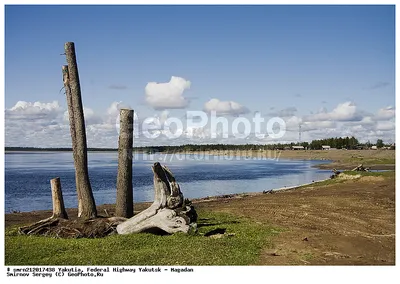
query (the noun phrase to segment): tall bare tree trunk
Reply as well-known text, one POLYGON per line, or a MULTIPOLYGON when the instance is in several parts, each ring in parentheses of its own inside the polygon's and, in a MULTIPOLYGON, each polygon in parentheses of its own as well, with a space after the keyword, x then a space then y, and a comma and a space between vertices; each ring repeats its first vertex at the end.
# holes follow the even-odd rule
MULTIPOLYGON (((72 142, 73 144, 74 160, 76 175, 76 183, 78 199, 78 218, 88 219, 97 217, 97 211, 88 173, 86 136, 84 116, 81 95, 80 84, 75 52, 75 47, 73 42, 67 42, 65 45, 65 52, 68 65, 68 77, 67 79, 70 96, 68 99, 67 87, 66 89, 68 108, 70 120, 70 125, 74 127, 74 130, 71 129, 72 142)), ((64 86, 65 84, 65 76, 64 78, 64 86)))
POLYGON ((58 177, 50 180, 52 194, 53 212, 53 218, 59 218, 68 219, 68 216, 65 209, 62 192, 60 178, 58 177))
MULTIPOLYGON (((62 66, 63 79, 66 97, 67 101, 69 118, 70 126, 70 130, 72 141, 73 156, 74 162, 78 159, 76 156, 76 138, 75 123, 73 105, 71 92, 69 84, 69 74, 68 65, 62 66)), ((79 172, 75 171, 75 178, 77 194, 78 206, 78 215, 79 217, 82 213, 82 201, 80 193, 80 185, 79 187, 80 178, 78 177, 78 173, 79 172)))
POLYGON ((118 152, 119 156, 118 165, 117 188, 116 207, 115 216, 129 218, 133 216, 133 199, 132 176, 132 162, 133 154, 132 156, 133 138, 133 110, 125 109, 120 109, 120 123, 119 146, 118 152))

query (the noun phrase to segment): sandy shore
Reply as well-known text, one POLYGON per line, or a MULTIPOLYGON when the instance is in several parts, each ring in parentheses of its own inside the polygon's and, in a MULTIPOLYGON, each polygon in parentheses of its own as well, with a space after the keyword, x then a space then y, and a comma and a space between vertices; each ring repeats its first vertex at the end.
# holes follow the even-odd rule
POLYGON ((395 170, 395 150, 281 150, 261 150, 236 151, 230 150, 215 150, 213 151, 197 151, 181 153, 174 153, 175 155, 192 154, 196 156, 200 160, 205 156, 221 156, 221 159, 226 159, 230 160, 243 158, 244 159, 260 159, 275 160, 284 159, 307 160, 312 160, 331 161, 331 163, 324 163, 318 166, 319 168, 326 169, 331 169, 335 168, 339 170, 349 170, 362 163, 367 167, 377 170, 395 170))

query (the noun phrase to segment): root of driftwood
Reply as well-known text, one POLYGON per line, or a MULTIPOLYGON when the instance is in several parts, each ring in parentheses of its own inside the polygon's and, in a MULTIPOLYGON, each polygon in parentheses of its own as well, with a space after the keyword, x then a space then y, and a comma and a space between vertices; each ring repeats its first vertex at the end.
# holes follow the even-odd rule
POLYGON ((56 226, 59 222, 60 218, 55 218, 52 217, 45 219, 30 225, 23 227, 19 228, 19 231, 21 234, 32 235, 42 234, 43 231, 47 231, 52 227, 56 226))
POLYGON ((126 221, 126 218, 117 217, 103 218, 98 218, 84 221, 80 220, 70 220, 59 218, 51 217, 35 223, 31 225, 19 228, 19 233, 25 235, 39 235, 60 238, 95 238, 104 237, 116 233, 116 226, 122 222, 126 221))
POLYGON ((196 230, 197 226, 197 214, 193 206, 186 205, 184 201, 185 201, 179 185, 176 181, 171 171, 166 167, 157 162, 152 168, 154 175, 153 179, 154 183, 155 197, 153 204, 147 209, 138 214, 117 226, 117 230, 118 234, 126 234, 144 232, 156 229, 172 234, 180 231, 181 232, 187 233, 192 229, 196 230))

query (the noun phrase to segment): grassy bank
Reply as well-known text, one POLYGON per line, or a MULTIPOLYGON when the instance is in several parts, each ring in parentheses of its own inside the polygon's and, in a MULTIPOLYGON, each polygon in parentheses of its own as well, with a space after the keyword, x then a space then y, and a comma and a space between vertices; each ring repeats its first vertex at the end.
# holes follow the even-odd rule
POLYGON ((270 238, 278 232, 273 228, 253 222, 245 218, 238 218, 229 214, 207 212, 203 210, 199 212, 198 233, 194 235, 177 234, 165 236, 146 234, 115 235, 99 239, 59 239, 43 237, 18 235, 15 228, 6 230, 5 243, 5 265, 12 265, 249 265, 257 262, 262 248, 271 245, 270 238), (204 236, 216 230, 226 230, 224 236, 204 236))

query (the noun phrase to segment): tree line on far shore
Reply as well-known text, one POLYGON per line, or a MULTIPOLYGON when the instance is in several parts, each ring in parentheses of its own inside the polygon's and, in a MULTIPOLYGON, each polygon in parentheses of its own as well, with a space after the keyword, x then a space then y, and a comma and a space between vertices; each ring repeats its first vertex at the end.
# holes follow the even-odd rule
MULTIPOLYGON (((306 149, 317 150, 321 150, 323 146, 329 146, 332 148, 353 150, 351 149, 368 149, 373 145, 377 146, 377 148, 388 147, 394 148, 392 144, 388 143, 385 144, 382 139, 378 139, 376 143, 373 144, 369 141, 365 143, 360 143, 357 138, 353 137, 339 137, 317 140, 313 140, 310 142, 294 143, 260 144, 201 144, 188 144, 176 146, 155 146, 133 147, 134 151, 150 153, 157 152, 184 152, 226 150, 239 150, 243 151, 252 150, 282 150, 289 149, 293 146, 298 145, 302 146, 306 149)), ((5 151, 72 151, 72 148, 64 148, 60 147, 56 148, 19 147, 5 147, 5 151)), ((118 151, 118 148, 88 148, 88 151, 99 152, 118 151)))

